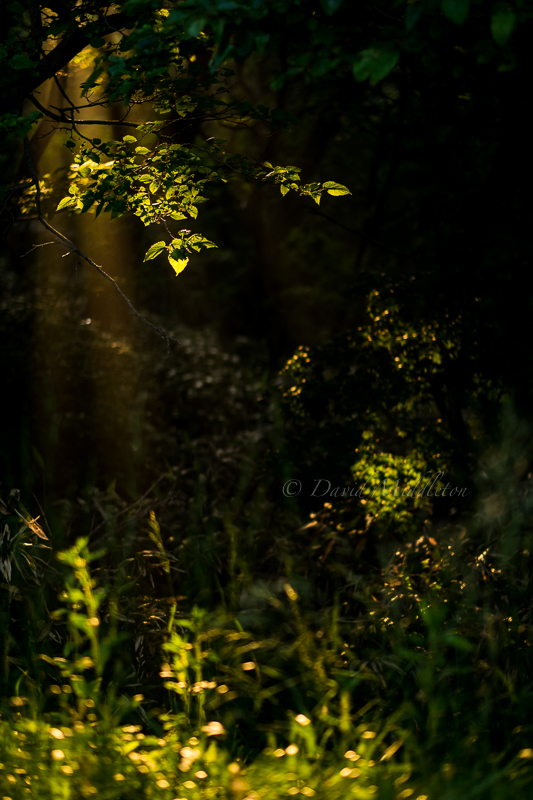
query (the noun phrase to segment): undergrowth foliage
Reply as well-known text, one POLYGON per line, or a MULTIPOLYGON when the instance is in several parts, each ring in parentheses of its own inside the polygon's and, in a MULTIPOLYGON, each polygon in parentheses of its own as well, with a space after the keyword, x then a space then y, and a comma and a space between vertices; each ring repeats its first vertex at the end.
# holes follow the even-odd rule
POLYGON ((244 532, 229 518, 225 519, 226 539, 216 541, 218 600, 197 604, 197 576, 189 575, 187 549, 170 541, 168 526, 151 511, 143 535, 155 546, 150 571, 156 591, 150 597, 139 574, 137 581, 80 537, 75 545, 38 562, 43 529, 21 506, 15 492, 3 501, 2 578, 3 693, 1 702, 0 787, 4 798, 55 797, 268 798, 292 796, 408 798, 487 797, 530 796, 532 775, 531 676, 531 484, 527 470, 530 435, 505 405, 502 447, 488 452, 478 469, 478 501, 475 513, 456 522, 428 522, 416 531, 400 522, 397 535, 368 523, 353 503, 327 504, 293 534, 276 574, 266 574, 261 564, 236 558, 244 532), (30 617, 15 651, 10 619, 30 617), (24 534, 27 538, 24 563, 10 542, 24 534), (170 597, 160 599, 165 580, 170 597), (134 633, 135 614, 143 633, 134 633))

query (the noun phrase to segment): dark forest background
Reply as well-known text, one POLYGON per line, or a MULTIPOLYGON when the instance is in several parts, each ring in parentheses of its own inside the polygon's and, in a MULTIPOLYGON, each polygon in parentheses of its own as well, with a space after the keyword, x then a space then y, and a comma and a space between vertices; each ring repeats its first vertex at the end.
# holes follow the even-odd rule
MULTIPOLYGON (((0 265, 0 372, 3 420, 0 444, 0 489, 4 501, 11 489, 42 526, 54 551, 69 547, 83 534, 90 549, 107 548, 96 569, 103 584, 136 583, 124 595, 125 671, 136 670, 135 685, 152 688, 165 621, 146 634, 147 611, 188 615, 194 606, 232 615, 261 642, 297 638, 290 579, 307 625, 352 654, 331 668, 339 689, 329 700, 346 748, 342 696, 370 699, 377 693, 375 724, 408 705, 405 730, 421 744, 416 781, 460 763, 454 796, 472 797, 483 775, 500 768, 518 740, 527 752, 531 701, 531 490, 533 366, 530 346, 532 241, 530 196, 533 177, 530 128, 532 12, 531 3, 442 2, 351 3, 267 3, 260 17, 246 3, 216 4, 202 17, 207 28, 218 16, 226 18, 228 98, 274 109, 286 124, 190 119, 178 141, 201 143, 211 135, 226 140, 226 150, 264 162, 301 167, 302 182, 339 181, 352 195, 314 201, 232 174, 214 189, 191 225, 219 246, 196 255, 178 278, 166 263, 142 258, 160 235, 131 216, 114 219, 54 212, 65 190, 70 153, 45 119, 33 127, 29 144, 41 178, 52 176, 42 207, 53 223, 115 277, 141 314, 180 340, 170 347, 133 317, 111 286, 59 246, 31 213, 4 212, 0 265), (442 483, 466 490, 443 497, 350 497, 312 492, 320 478, 334 487, 414 485, 421 475, 440 475, 442 483), (378 687, 353 678, 370 663, 378 687), (470 759, 481 771, 470 787, 470 759), (466 749, 467 732, 480 751, 466 749)), ((61 624, 47 620, 56 586, 36 570, 46 599, 29 611, 4 602, 3 679, 14 693, 20 665, 37 641, 52 654, 61 624), (33 645, 14 635, 17 625, 31 632, 33 645)), ((252 719, 250 696, 220 718, 228 729, 234 724, 233 757, 252 760, 263 748, 278 712, 268 705, 252 719)), ((281 693, 281 706, 307 714, 329 689, 315 675, 281 693)), ((0 160, 7 181, 28 178, 20 139, 5 129, 0 160)), ((81 61, 62 70, 47 99, 75 93, 91 70, 81 61)), ((303 668, 294 652, 269 654, 278 669, 291 676, 303 668)), ((102 111, 109 120, 121 115, 118 101, 102 111)), ((519 786, 529 786, 527 774, 514 767, 519 786)), ((142 106, 132 113, 140 123, 151 116, 142 106)), ((201 11, 183 4, 193 22, 201 11)), ((404 796, 382 788, 384 799, 404 796)))
MULTIPOLYGON (((203 208, 203 228, 219 247, 197 257, 181 277, 141 259, 152 235, 136 220, 90 221, 82 217, 63 222, 99 262, 107 264, 147 315, 186 339, 167 359, 158 341, 140 328, 108 287, 52 245, 26 252, 51 238, 35 221, 15 223, 4 237, 2 277, 3 386, 12 409, 1 447, 3 484, 46 495, 52 505, 92 486, 107 487, 115 480, 117 493, 131 500, 168 464, 178 463, 198 445, 208 474, 217 473, 219 439, 232 448, 241 434, 266 443, 273 421, 272 402, 281 404, 277 424, 294 477, 348 480, 363 430, 373 429, 377 446, 399 447, 406 412, 429 434, 422 444, 419 431, 403 431, 426 460, 446 449, 441 465, 471 479, 476 457, 494 433, 501 396, 510 395, 520 416, 528 416, 531 386, 526 347, 530 302, 526 279, 530 255, 528 187, 532 168, 527 125, 529 20, 525 18, 502 47, 493 40, 485 6, 473 4, 470 16, 460 27, 441 12, 421 14, 403 35, 403 59, 381 82, 357 82, 345 62, 349 46, 364 30, 364 19, 354 22, 345 6, 320 22, 337 58, 309 61, 314 29, 302 31, 297 19, 272 16, 287 35, 287 51, 252 55, 236 66, 230 95, 291 113, 299 120, 289 130, 270 133, 261 121, 248 125, 192 122, 184 137, 224 136, 228 148, 263 160, 299 165, 304 181, 337 179, 351 188, 351 198, 326 198, 319 208, 309 199, 283 198, 272 188, 231 179, 203 208), (298 408, 275 388, 279 372, 299 347, 311 348, 308 385, 299 396, 298 408), (369 313, 371 293, 377 309, 391 302, 387 331, 369 313), (394 369, 395 348, 405 362, 402 373, 394 369), (352 352, 343 352, 349 335, 356 341, 352 352), (275 76, 295 63, 283 82, 275 76), (422 408, 428 418, 425 427, 418 423, 422 408)), ((43 123, 31 139, 42 172, 59 176, 71 157, 43 123)), ((386 17, 379 33, 403 24, 400 6, 386 17)), ((69 89, 80 80, 80 67, 60 78, 69 89)), ((20 155, 4 150, 5 165, 16 163, 20 155)))

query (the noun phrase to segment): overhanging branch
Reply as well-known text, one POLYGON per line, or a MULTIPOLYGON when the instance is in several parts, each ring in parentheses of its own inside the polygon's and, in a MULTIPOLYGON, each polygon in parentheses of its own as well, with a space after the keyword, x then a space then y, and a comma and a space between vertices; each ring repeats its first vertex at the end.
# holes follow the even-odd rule
MULTIPOLYGON (((17 101, 21 96, 28 96, 47 80, 66 67, 71 60, 77 55, 90 43, 90 39, 94 32, 88 35, 85 28, 78 28, 64 38, 49 52, 39 61, 34 74, 28 74, 25 81, 16 85, 17 101)), ((136 24, 132 18, 121 13, 105 16, 106 25, 114 31, 130 29, 136 24)), ((104 31, 105 36, 110 31, 104 31)))
POLYGON ((175 338, 166 333, 166 332, 143 317, 135 308, 114 279, 81 250, 70 240, 65 236, 54 228, 44 217, 42 213, 40 201, 40 188, 35 166, 32 160, 28 140, 25 136, 24 143, 24 148, 32 179, 32 181, 36 188, 36 208, 38 217, 42 225, 54 235, 58 241, 85 261, 97 271, 103 277, 109 281, 128 306, 135 317, 160 335, 167 343, 167 355, 170 350, 170 341, 178 342, 175 338))

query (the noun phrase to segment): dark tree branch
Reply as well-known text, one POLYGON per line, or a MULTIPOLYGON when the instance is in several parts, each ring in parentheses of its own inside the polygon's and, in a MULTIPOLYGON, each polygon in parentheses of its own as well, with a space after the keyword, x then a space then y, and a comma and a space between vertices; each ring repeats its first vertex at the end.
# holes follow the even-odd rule
POLYGON ((29 13, 31 25, 31 29, 32 37, 37 40, 41 38, 43 29, 41 14, 41 9, 39 0, 29 0, 29 13))
POLYGON ((31 155, 27 137, 24 138, 24 147, 26 156, 33 182, 36 188, 36 208, 38 217, 42 225, 54 235, 58 241, 85 261, 110 282, 118 293, 126 303, 135 317, 160 335, 167 343, 167 355, 170 350, 170 341, 177 341, 163 330, 150 322, 141 315, 134 307, 115 280, 66 237, 54 228, 43 216, 40 201, 40 188, 38 179, 31 155))
MULTIPOLYGON (((91 36, 87 34, 86 29, 79 27, 57 44, 55 48, 45 55, 36 66, 36 74, 29 74, 23 82, 16 84, 16 91, 17 97, 12 99, 19 100, 21 96, 28 96, 48 79, 67 66, 70 61, 90 43, 91 36)), ((119 31, 125 29, 131 29, 135 24, 132 18, 120 13, 105 18, 109 27, 111 23, 113 31, 119 31)))
POLYGON ((72 102, 68 96, 67 96, 66 92, 61 84, 61 82, 58 77, 54 73, 53 79, 60 93, 63 97, 69 104, 69 111, 72 117, 75 110, 76 110, 72 102))
MULTIPOLYGON (((61 113, 57 114, 44 107, 31 93, 28 98, 44 115, 56 122, 67 125, 74 129, 77 134, 83 136, 76 129, 82 125, 122 126, 137 129, 141 123, 128 122, 124 120, 78 119, 74 120, 66 116, 66 112, 77 110, 75 105, 68 109, 56 109, 61 113)), ((164 135, 157 131, 152 131, 160 140, 164 139, 170 141, 174 137, 164 135)), ((167 123, 166 127, 172 123, 167 123)))
POLYGON ((67 122, 69 121, 66 117, 56 114, 45 107, 33 96, 30 92, 27 96, 36 107, 42 113, 51 119, 58 122, 67 122))

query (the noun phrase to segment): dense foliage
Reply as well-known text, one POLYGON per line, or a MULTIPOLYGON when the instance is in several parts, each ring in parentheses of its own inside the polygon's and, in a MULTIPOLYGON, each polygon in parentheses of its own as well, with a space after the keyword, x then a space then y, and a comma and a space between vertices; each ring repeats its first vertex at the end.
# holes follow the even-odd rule
POLYGON ((491 797, 528 796, 531 790, 531 619, 531 485, 518 479, 512 468, 517 454, 530 448, 530 435, 506 407, 504 418, 505 439, 481 467, 479 513, 468 524, 429 525, 395 540, 358 524, 357 509, 336 519, 330 503, 303 528, 288 534, 243 530, 227 515, 224 535, 213 537, 209 550, 195 536, 184 540, 170 513, 163 533, 153 511, 146 527, 152 548, 140 551, 137 541, 122 540, 119 564, 101 552, 88 552, 86 538, 53 559, 37 557, 46 533, 26 513, 14 493, 3 502, 2 568, 10 588, 8 609, 18 633, 5 639, 4 664, 10 687, 2 707, 3 732, 0 784, 12 799, 26 796, 27 789, 41 797, 69 796, 140 797, 282 797, 299 793, 312 797, 471 797, 481 791, 491 797), (40 604, 48 595, 46 618, 40 604))
POLYGON ((94 0, 16 0, 5 4, 1 37, 0 214, 5 245, 0 264, 3 395, 12 407, 0 447, 0 643, 0 794, 11 800, 27 797, 184 798, 377 797, 381 800, 531 796, 531 433, 532 365, 527 343, 531 301, 523 286, 531 260, 529 189, 533 176, 528 124, 530 46, 533 6, 529 1, 423 0, 350 4, 341 0, 127 0, 110 5, 94 0))

